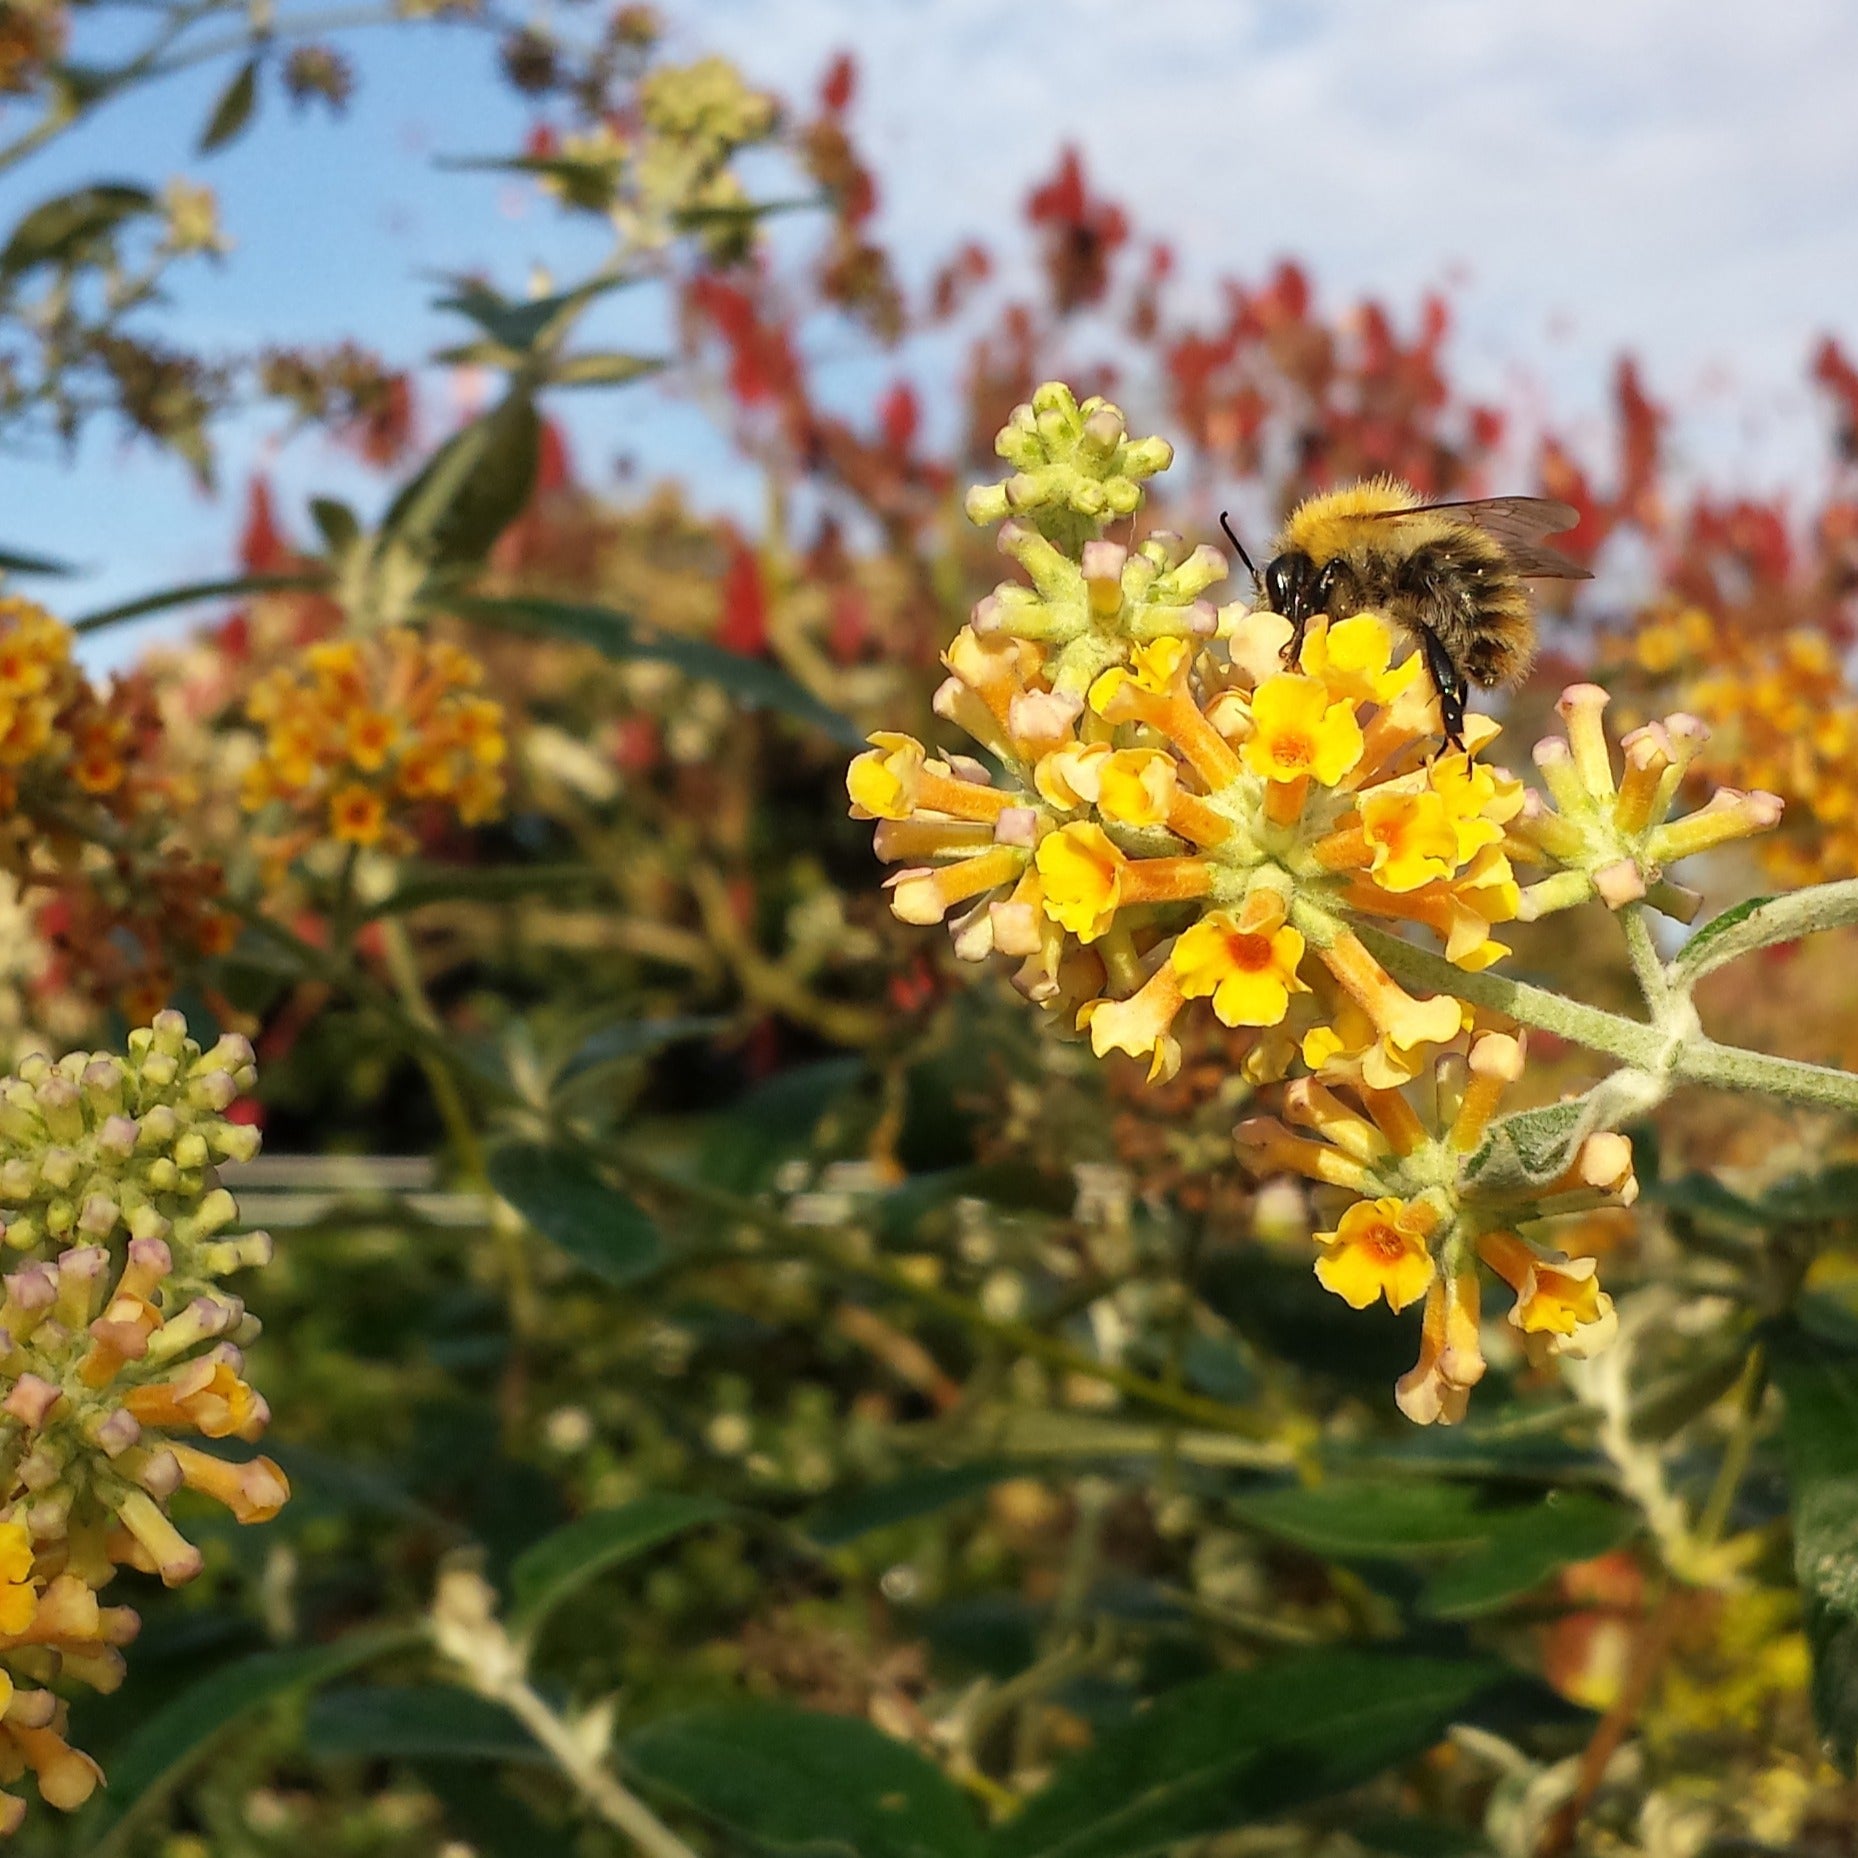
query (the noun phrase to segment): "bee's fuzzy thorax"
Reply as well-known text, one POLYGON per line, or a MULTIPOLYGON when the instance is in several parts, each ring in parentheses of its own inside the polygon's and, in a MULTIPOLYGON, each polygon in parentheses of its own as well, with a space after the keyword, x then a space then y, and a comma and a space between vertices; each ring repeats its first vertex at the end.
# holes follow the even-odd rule
MULTIPOLYGON (((1408 484, 1385 475, 1307 497, 1288 516, 1277 544, 1277 552, 1300 551, 1319 564, 1350 551, 1363 541, 1361 518, 1379 516, 1394 510, 1419 510, 1423 500, 1408 484)), ((1411 542, 1437 541, 1457 527, 1449 518, 1417 515, 1402 526, 1411 542)))

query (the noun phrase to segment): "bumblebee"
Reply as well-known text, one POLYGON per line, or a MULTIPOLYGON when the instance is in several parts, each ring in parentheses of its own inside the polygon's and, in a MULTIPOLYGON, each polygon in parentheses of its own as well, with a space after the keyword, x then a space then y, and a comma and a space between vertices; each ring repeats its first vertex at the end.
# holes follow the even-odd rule
POLYGON ((1261 574, 1222 515, 1221 524, 1256 582, 1261 606, 1291 621, 1284 662, 1297 664, 1310 619, 1377 610, 1415 638, 1438 696, 1445 741, 1460 749, 1470 683, 1492 689, 1513 684, 1525 674, 1534 655, 1535 625, 1525 581, 1532 578, 1591 579, 1589 571, 1542 540, 1576 526, 1579 512, 1561 501, 1518 496, 1425 505, 1409 487, 1389 477, 1310 497, 1293 509, 1261 574))

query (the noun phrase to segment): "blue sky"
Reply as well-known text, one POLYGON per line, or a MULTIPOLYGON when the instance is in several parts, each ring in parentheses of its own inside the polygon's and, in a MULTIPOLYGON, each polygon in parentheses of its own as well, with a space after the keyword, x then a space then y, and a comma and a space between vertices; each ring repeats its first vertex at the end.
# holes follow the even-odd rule
MULTIPOLYGON (((1285 251, 1309 261, 1329 302, 1375 290, 1401 308, 1444 281, 1458 300, 1460 372, 1485 392, 1546 383, 1559 403, 1598 408, 1611 355, 1625 345, 1648 352, 1657 390, 1691 410, 1679 445, 1716 479, 1769 484, 1797 476, 1814 455, 1812 406, 1800 378, 1810 342, 1828 328, 1858 345, 1858 11, 1845 0, 1778 0, 1756 12, 1725 0, 1566 0, 1539 9, 1447 0, 1019 0, 706 0, 668 7, 679 52, 722 48, 775 87, 804 92, 841 45, 862 57, 858 125, 883 177, 886 234, 919 266, 968 233, 1008 243, 1020 200, 1065 139, 1083 144, 1100 185, 1179 250, 1191 281, 1231 268, 1254 276, 1285 251)), ((0 222, 49 192, 94 179, 191 173, 214 184, 237 248, 221 268, 195 276, 178 301, 195 341, 232 347, 362 333, 405 362, 454 333, 430 311, 431 273, 495 258, 505 286, 520 289, 531 264, 564 256, 552 218, 499 177, 440 171, 431 158, 512 147, 527 117, 493 79, 490 44, 478 34, 404 28, 350 40, 363 82, 348 122, 290 115, 273 96, 254 134, 204 163, 191 148, 222 76, 190 76, 105 111, 92 129, 0 181, 0 222)), ((55 453, 0 461, 0 543, 68 557, 92 571, 59 599, 74 610, 225 568, 247 470, 271 469, 290 508, 312 489, 371 493, 344 458, 314 438, 277 450, 267 427, 247 422, 225 432, 225 493, 207 501, 175 466, 100 433, 69 464, 55 453)), ((624 453, 734 493, 714 441, 652 394, 612 393, 580 400, 573 422, 582 464, 596 480, 624 453)), ((651 343, 649 308, 615 309, 614 339, 651 343)))

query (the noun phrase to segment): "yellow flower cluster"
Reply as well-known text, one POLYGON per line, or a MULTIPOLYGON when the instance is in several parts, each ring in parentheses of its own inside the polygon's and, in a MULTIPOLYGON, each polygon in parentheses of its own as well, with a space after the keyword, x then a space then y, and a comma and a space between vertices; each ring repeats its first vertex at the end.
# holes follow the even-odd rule
MULTIPOLYGON (((935 758, 914 738, 881 734, 847 774, 854 817, 878 819, 878 856, 907 866, 890 880, 894 913, 913 924, 954 920, 957 953, 1018 957, 1021 989, 1089 1030, 1094 1049, 1147 1056, 1155 1079, 1179 1067, 1173 1022, 1188 1000, 1206 999, 1223 1024, 1260 1032, 1249 1065, 1257 1077, 1282 1076, 1296 1055, 1386 1087, 1414 1074, 1428 1049, 1456 1037, 1464 1020, 1455 998, 1414 999, 1390 979, 1349 924, 1364 920, 1425 925, 1456 964, 1480 968, 1505 952, 1489 931, 1516 913, 1518 895, 1505 837, 1524 800, 1519 782, 1461 752, 1436 757, 1437 702, 1412 656, 1393 664, 1394 633, 1373 613, 1311 630, 1296 668, 1282 666, 1288 622, 1241 606, 1195 616, 1181 580, 1155 598, 1183 558, 1173 538, 1153 535, 1133 557, 1103 541, 1084 546, 1085 609, 1062 635, 1020 589, 1001 588, 951 644, 935 708, 992 753, 1001 779, 967 757, 935 758), (1185 637, 1160 629, 1177 613, 1185 637)), ((1477 717, 1468 725, 1473 752, 1497 731, 1477 717)), ((1024 557, 1027 537, 1009 532, 1005 545, 1024 557)))
POLYGON ((1675 679, 1681 701, 1712 716, 1717 731, 1704 759, 1710 773, 1738 787, 1769 790, 1793 808, 1789 831, 1762 842, 1759 855, 1765 870, 1780 883, 1800 885, 1858 875, 1858 702, 1837 649, 1823 632, 1802 629, 1754 637, 1717 625, 1701 610, 1688 608, 1650 613, 1632 635, 1633 668, 1661 684, 1675 679))
MULTIPOLYGON (((249 1044, 230 1037, 204 1053, 171 1011, 130 1036, 128 1056, 76 1053, 54 1064, 34 1057, 0 1085, 0 1240, 16 1262, 0 1282, 0 1788, 32 1771, 45 1801, 65 1810, 81 1804, 101 1778, 95 1764, 64 1742, 64 1707, 46 1686, 59 1677, 113 1690, 138 1621, 129 1608, 100 1608, 95 1596, 125 1564, 179 1586, 202 1571, 202 1554, 174 1527, 166 1503, 183 1486, 224 1504, 241 1523, 269 1520, 289 1495, 282 1472, 263 1456, 236 1461, 202 1449, 191 1439, 256 1441, 269 1418, 264 1401, 244 1379, 241 1351, 258 1327, 219 1280, 271 1255, 265 1234, 226 1236, 237 1210, 215 1175, 215 1162, 254 1154, 257 1132, 223 1114, 254 1081, 249 1044)), ((18 1826, 26 1802, 0 1792, 0 1834, 18 1826)))
POLYGON ((1462 974, 1482 970, 1509 953, 1492 931, 1597 897, 1616 910, 1642 902, 1689 920, 1701 900, 1667 873, 1689 856, 1774 826, 1782 808, 1773 792, 1721 789, 1693 813, 1672 818, 1682 782, 1708 732, 1693 716, 1674 714, 1626 735, 1618 773, 1602 725, 1607 692, 1577 684, 1559 702, 1566 733, 1535 748, 1546 796, 1478 758, 1499 726, 1469 715, 1460 748, 1442 745, 1438 699, 1418 653, 1396 657, 1396 628, 1375 611, 1313 621, 1292 663, 1288 619, 1238 603, 1217 610, 1204 595, 1227 571, 1219 553, 1157 532, 1126 548, 1101 532, 1140 509, 1144 482, 1170 462, 1164 440, 1130 438, 1119 409, 1049 383, 1013 414, 996 445, 1015 473, 966 499, 973 520, 1004 523, 999 544, 1027 577, 988 594, 949 646, 933 709, 987 755, 936 754, 913 737, 881 732, 847 772, 853 817, 873 820, 895 915, 912 924, 948 923, 960 958, 1009 957, 1020 991, 1090 1038, 1094 1051, 1147 1058, 1150 1081, 1173 1078, 1183 1062, 1175 1025, 1193 1001, 1250 1039, 1236 1062, 1253 1085, 1281 1083, 1299 1062, 1309 1074, 1285 1090, 1286 1115, 1245 1124, 1240 1145, 1260 1171, 1291 1169, 1357 1196, 1322 1239, 1318 1277, 1352 1305, 1426 1303, 1420 1364, 1399 1386, 1400 1405, 1419 1422, 1457 1419, 1484 1365, 1478 1342, 1478 1264, 1516 1293, 1512 1321, 1534 1349, 1585 1353, 1611 1333, 1611 1307, 1588 1260, 1539 1252, 1517 1226, 1634 1197, 1630 1146, 1583 1100, 1491 1124, 1501 1089, 1521 1072, 1521 1040, 1477 1020, 1455 991, 1417 998, 1391 976, 1393 937, 1423 931, 1462 974), (1429 1074, 1439 1121, 1430 1129, 1400 1092, 1429 1074), (1518 863, 1547 868, 1524 889, 1518 863))
POLYGON ((1325 1286, 1358 1310, 1383 1299, 1396 1312, 1424 1298, 1420 1360, 1396 1386, 1396 1399, 1409 1418, 1421 1424, 1462 1420, 1471 1389, 1486 1371, 1480 1340, 1479 1260, 1515 1293, 1509 1319, 1533 1355, 1589 1355, 1611 1338, 1616 1320, 1591 1258, 1562 1256, 1525 1241, 1514 1227, 1634 1202, 1631 1143, 1622 1134, 1572 1131, 1553 1178, 1521 1181, 1492 1166, 1487 1142, 1502 1094, 1523 1073, 1523 1039, 1489 1029, 1474 1032, 1435 1061, 1424 1116, 1407 1093, 1357 1083, 1334 1092, 1313 1077, 1286 1087, 1283 1118, 1254 1117, 1235 1132, 1241 1156, 1257 1176, 1293 1173, 1356 1196, 1330 1230, 1319 1232, 1316 1274, 1325 1286))
POLYGON ((278 847, 287 858, 321 837, 353 846, 404 852, 417 843, 406 822, 412 809, 432 803, 451 808, 466 825, 494 818, 503 804, 506 742, 502 707, 476 693, 484 674, 476 660, 457 647, 403 628, 384 633, 312 645, 299 667, 285 667, 260 680, 247 702, 247 716, 266 731, 261 757, 247 772, 241 798, 251 812, 279 802, 303 821, 278 847))
POLYGON ((47 750, 60 712, 81 682, 70 657, 71 634, 63 625, 34 603, 18 597, 0 598, 0 769, 6 772, 10 805, 12 773, 47 750))

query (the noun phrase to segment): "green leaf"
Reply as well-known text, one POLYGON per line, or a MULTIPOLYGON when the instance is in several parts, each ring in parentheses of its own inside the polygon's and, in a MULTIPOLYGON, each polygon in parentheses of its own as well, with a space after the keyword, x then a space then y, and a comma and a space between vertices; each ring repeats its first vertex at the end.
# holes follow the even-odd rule
POLYGON ((1075 1202, 1075 1187, 1067 1178, 1044 1174, 1017 1163, 966 1164, 919 1173, 884 1193, 878 1203, 878 1231, 884 1242, 894 1244, 908 1240, 929 1214, 959 1198, 975 1198, 1013 1209, 1046 1212, 1058 1217, 1069 1213, 1075 1202))
POLYGON ((78 1823, 92 1840, 84 1849, 88 1858, 98 1858, 116 1848, 119 1837, 201 1759, 222 1734, 274 1701, 309 1689, 382 1657, 424 1642, 421 1632, 397 1628, 354 1635, 326 1646, 260 1654, 214 1672, 183 1691, 141 1723, 111 1761, 108 1791, 99 1794, 78 1823))
POLYGON ((330 497, 317 496, 310 499, 309 508, 312 519, 332 560, 340 560, 356 547, 362 537, 362 527, 354 511, 345 503, 330 497))
POLYGON ((198 153, 204 155, 227 145, 243 132, 252 119, 258 98, 259 59, 253 57, 245 62, 225 88, 217 102, 198 145, 198 153))
POLYGON ((1252 1346, 1299 1369, 1384 1400, 1388 1386, 1411 1366, 1414 1350, 1412 1323, 1379 1304, 1360 1312, 1351 1311, 1317 1282, 1309 1261, 1288 1258, 1263 1245, 1222 1247, 1201 1266, 1198 1285, 1202 1297, 1252 1346))
POLYGON ((444 1685, 350 1686, 324 1691, 312 1700, 304 1721, 305 1751, 317 1759, 372 1759, 548 1762, 548 1757, 520 1722, 501 1705, 460 1688, 444 1685))
POLYGON ((548 1824, 506 1784, 507 1771, 440 1759, 414 1763, 423 1784, 440 1802, 450 1834, 477 1858, 534 1858, 560 1848, 559 1826, 548 1824))
POLYGON ((608 273, 566 291, 538 298, 510 300, 475 278, 455 279, 450 295, 437 300, 434 307, 463 315, 478 325, 495 344, 519 360, 549 338, 562 334, 575 313, 597 298, 641 281, 637 275, 608 273))
POLYGON ((85 615, 69 623, 74 633, 87 634, 172 608, 223 598, 278 591, 311 591, 327 586, 327 575, 316 570, 290 573, 249 575, 180 585, 85 615))
POLYGON ((586 1037, 560 1072, 557 1082, 566 1082, 597 1067, 623 1059, 648 1056, 675 1044, 711 1037, 733 1024, 729 1017, 685 1015, 652 1020, 620 1021, 586 1037))
POLYGON ((1677 1366, 1650 1377, 1635 1389, 1630 1416, 1631 1436, 1636 1440, 1656 1442, 1669 1438, 1719 1400, 1743 1374, 1753 1336, 1739 1320, 1723 1329, 1690 1342, 1677 1366))
POLYGON ((1796 1572, 1813 1659, 1813 1697, 1820 1728, 1840 1763, 1850 1771, 1858 1754, 1858 1352, 1821 1338, 1794 1321, 1775 1326, 1770 1339, 1771 1370, 1784 1399, 1784 1437, 1789 1471, 1796 1572))
POLYGON ((1723 911, 1699 928, 1679 950, 1673 962, 1674 976, 1680 983, 1709 964, 1706 959, 1721 937, 1748 919, 1758 910, 1777 899, 1771 894, 1748 899, 1723 911))
POLYGON ((1688 1173, 1656 1181, 1646 1189, 1644 1196, 1648 1201, 1714 1224, 1724 1224, 1740 1228, 1761 1228, 1766 1223, 1761 1208, 1731 1191, 1713 1176, 1705 1173, 1688 1173))
POLYGON ((623 1747, 627 1764, 639 1777, 728 1829, 775 1851, 813 1858, 977 1858, 982 1848, 974 1819, 957 1787, 923 1757, 858 1718, 812 1713, 773 1703, 743 1703, 706 1709, 650 1725, 632 1736, 623 1747))
POLYGON ((0 572, 5 574, 67 577, 75 573, 76 569, 64 562, 15 550, 0 548, 0 572))
POLYGON ((1463 1178, 1488 1190, 1519 1189, 1541 1185, 1564 1174, 1579 1144, 1600 1125, 1597 1110, 1588 1097, 1576 1097, 1537 1109, 1518 1112, 1496 1120, 1480 1145, 1464 1165, 1463 1178))
POLYGON ((1789 1176, 1770 1187, 1759 1200, 1760 1213, 1767 1223, 1817 1225, 1858 1216, 1858 1167, 1847 1163, 1810 1175, 1789 1176))
POLYGON ((1562 1567, 1614 1550, 1635 1531, 1633 1514, 1622 1506, 1587 1493, 1553 1491, 1541 1503, 1510 1510, 1494 1520, 1485 1542, 1435 1576, 1426 1590, 1424 1610, 1438 1617, 1465 1618, 1490 1612, 1535 1589, 1562 1567))
POLYGON ((736 1192, 764 1186, 782 1161, 807 1149, 823 1116, 865 1075, 866 1063, 860 1056, 845 1056, 789 1067, 748 1091, 715 1118, 699 1158, 703 1179, 736 1192))
POLYGON ((559 360, 550 367, 547 377, 549 385, 571 387, 598 387, 624 385, 662 371, 668 364, 664 359, 616 352, 589 352, 559 360))
POLYGON ((656 1270, 664 1258, 664 1245, 657 1227, 628 1196, 607 1184, 578 1155, 536 1144, 517 1144, 500 1149, 489 1158, 488 1173, 492 1186, 540 1233, 605 1282, 623 1288, 656 1270))
POLYGON ((650 1494, 611 1509, 594 1512, 562 1527, 524 1551, 512 1567, 513 1617, 531 1629, 567 1598, 603 1572, 645 1553, 691 1528, 729 1516, 729 1505, 705 1496, 665 1492, 650 1494))
POLYGON ((106 183, 87 186, 41 203, 20 219, 0 253, 0 279, 14 278, 38 266, 78 258, 93 243, 102 240, 128 219, 156 210, 156 197, 147 189, 135 184, 106 183))
POLYGON ((1229 1500, 1229 1508, 1249 1525, 1318 1554, 1338 1558, 1397 1559, 1445 1551, 1474 1549, 1489 1539, 1490 1519, 1475 1485, 1422 1479, 1384 1480, 1330 1480, 1311 1488, 1294 1487, 1243 1494, 1229 1500))
POLYGON ((801 1525, 813 1541, 826 1548, 839 1547, 869 1533, 935 1513, 1016 1474, 1013 1464, 997 1459, 950 1467, 919 1470, 858 1490, 830 1495, 803 1519, 801 1525))
POLYGON ((568 639, 589 646, 616 660, 650 659, 672 664, 693 678, 715 684, 748 707, 770 709, 817 728, 845 747, 864 747, 864 737, 857 727, 779 668, 763 660, 735 654, 702 640, 662 635, 643 635, 629 616, 604 607, 539 599, 472 598, 453 601, 452 608, 465 618, 503 629, 568 639))
POLYGON ((1375 1814, 1349 1824, 1347 1833, 1360 1845, 1387 1858, 1473 1858, 1474 1854, 1488 1853, 1489 1848, 1478 1832, 1446 1820, 1394 1814, 1375 1814))
POLYGON ((1132 1721, 1104 1733, 1092 1749, 1061 1767, 1052 1783, 988 1840, 985 1858, 1134 1858, 1282 1814, 1302 1804, 1334 1795, 1431 1746, 1449 1724, 1504 1673, 1491 1661, 1385 1657, 1358 1651, 1325 1651, 1201 1680, 1165 1693, 1132 1721))
POLYGON ((540 419, 528 393, 512 391, 494 408, 450 437, 394 499, 381 523, 380 547, 384 551, 400 545, 434 568, 457 569, 481 562, 499 535, 527 504, 539 459, 540 419))
POLYGON ((1229 1506, 1246 1523, 1316 1553, 1341 1560, 1444 1560, 1449 1564, 1431 1580, 1424 1609, 1437 1616, 1464 1617, 1487 1612, 1538 1586, 1560 1567, 1605 1552, 1622 1542, 1633 1530, 1632 1512, 1592 1494, 1557 1491, 1532 1504, 1492 1505, 1476 1485, 1419 1478, 1403 1479, 1334 1479, 1318 1486, 1251 1493, 1232 1499, 1229 1506))

